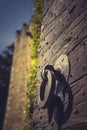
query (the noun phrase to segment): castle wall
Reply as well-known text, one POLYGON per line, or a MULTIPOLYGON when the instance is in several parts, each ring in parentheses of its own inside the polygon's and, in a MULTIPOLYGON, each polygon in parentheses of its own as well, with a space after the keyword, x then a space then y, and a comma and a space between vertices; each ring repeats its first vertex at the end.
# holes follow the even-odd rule
MULTIPOLYGON (((33 115, 32 130, 57 130, 58 128, 57 124, 56 124, 53 119, 49 125, 48 120, 48 118, 47 109, 42 109, 39 107, 38 100, 38 88, 39 88, 42 81, 41 76, 41 72, 44 67, 48 64, 53 65, 60 55, 64 53, 68 56, 70 63, 70 73, 68 83, 70 87, 73 96, 71 109, 69 115, 66 120, 64 124, 62 125, 62 129, 70 130, 68 129, 77 130, 77 129, 86 130, 87 128, 87 89, 86 85, 87 77, 87 30, 87 4, 86 0, 65 0, 67 1, 61 0, 45 0, 44 3, 43 17, 41 31, 41 42, 38 50, 39 54, 38 68, 37 77, 37 92, 35 98, 34 111, 33 115)), ((66 97, 66 103, 64 103, 64 107, 66 106, 67 102, 68 102, 66 97)), ((68 113, 66 110, 66 115, 68 115, 68 113)))
POLYGON ((29 71, 29 65, 30 67, 32 63, 31 56, 31 51, 30 47, 32 42, 32 38, 27 34, 30 34, 31 30, 30 24, 29 26, 27 25, 25 23, 20 31, 16 31, 16 35, 14 47, 14 51, 12 65, 10 79, 8 94, 8 97, 6 111, 5 117, 4 126, 3 130, 24 130, 24 128, 26 124, 25 120, 25 116, 24 112, 26 103, 26 88, 27 82, 29 71))

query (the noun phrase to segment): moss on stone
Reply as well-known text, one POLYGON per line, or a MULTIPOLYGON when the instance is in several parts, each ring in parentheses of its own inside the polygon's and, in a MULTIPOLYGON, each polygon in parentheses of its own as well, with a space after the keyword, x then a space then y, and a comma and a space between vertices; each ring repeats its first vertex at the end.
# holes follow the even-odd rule
POLYGON ((34 96, 36 92, 36 86, 35 88, 36 80, 37 69, 38 61, 38 49, 40 42, 41 25, 42 19, 43 2, 43 1, 44 0, 39 0, 35 1, 34 9, 35 13, 35 14, 32 18, 32 29, 33 27, 32 31, 32 35, 33 39, 32 44, 32 51, 31 55, 33 62, 33 63, 30 69, 30 72, 27 85, 27 98, 26 109, 25 113, 27 118, 26 123, 25 129, 23 130, 31 130, 31 124, 32 118, 33 108, 34 100, 34 96))

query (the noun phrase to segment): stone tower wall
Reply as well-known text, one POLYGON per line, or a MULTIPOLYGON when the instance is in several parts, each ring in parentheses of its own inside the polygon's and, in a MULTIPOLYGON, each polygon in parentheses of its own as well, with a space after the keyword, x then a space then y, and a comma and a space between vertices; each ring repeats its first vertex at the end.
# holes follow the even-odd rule
POLYGON ((4 126, 3 130, 24 130, 25 122, 25 116, 24 112, 26 103, 26 87, 28 78, 29 70, 29 66, 31 66, 32 62, 31 55, 31 51, 30 47, 32 42, 31 33, 32 29, 31 24, 29 26, 25 24, 23 24, 22 29, 20 31, 16 31, 16 35, 14 47, 14 51, 12 63, 10 78, 9 88, 8 93, 8 97, 6 111, 5 117, 4 126))

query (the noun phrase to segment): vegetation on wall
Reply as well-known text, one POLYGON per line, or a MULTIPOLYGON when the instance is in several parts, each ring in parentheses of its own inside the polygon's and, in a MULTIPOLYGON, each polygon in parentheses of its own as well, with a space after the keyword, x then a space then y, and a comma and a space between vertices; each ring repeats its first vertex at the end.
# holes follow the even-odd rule
POLYGON ((26 126, 25 130, 30 130, 31 128, 32 115, 33 111, 34 97, 36 90, 35 83, 36 85, 36 75, 37 71, 38 57, 38 47, 40 43, 40 38, 41 28, 42 16, 43 4, 43 0, 37 0, 33 1, 35 2, 34 8, 35 14, 32 18, 32 24, 33 28, 32 33, 33 38, 32 45, 32 52, 31 56, 33 61, 33 63, 31 67, 28 81, 27 86, 27 98, 26 113, 25 111, 27 118, 27 128, 26 126))

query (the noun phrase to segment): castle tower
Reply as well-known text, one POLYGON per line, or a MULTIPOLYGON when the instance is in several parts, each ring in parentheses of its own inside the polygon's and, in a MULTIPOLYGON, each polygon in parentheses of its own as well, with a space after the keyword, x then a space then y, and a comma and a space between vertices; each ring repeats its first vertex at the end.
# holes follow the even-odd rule
POLYGON ((30 35, 27 35, 28 33, 31 34, 30 29, 29 29, 31 25, 23 24, 21 31, 16 31, 16 36, 15 40, 14 53, 13 58, 11 71, 11 75, 9 89, 7 105, 5 119, 4 126, 4 130, 23 130, 25 125, 26 125, 25 118, 24 110, 25 110, 26 91, 25 89, 27 84, 27 80, 29 72, 29 66, 31 66, 32 62, 31 55, 31 51, 30 47, 32 42, 32 37, 31 39, 30 35))

